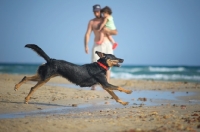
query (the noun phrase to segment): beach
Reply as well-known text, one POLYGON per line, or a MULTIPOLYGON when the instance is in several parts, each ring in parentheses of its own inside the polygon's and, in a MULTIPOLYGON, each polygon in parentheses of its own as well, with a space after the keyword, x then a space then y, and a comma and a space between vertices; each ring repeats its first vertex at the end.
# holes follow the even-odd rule
POLYGON ((111 79, 110 83, 133 91, 132 95, 116 92, 119 97, 124 101, 128 101, 130 105, 124 106, 114 101, 108 93, 99 87, 95 90, 90 90, 90 88, 81 88, 60 77, 54 78, 37 90, 30 99, 29 104, 24 104, 24 99, 35 84, 35 82, 27 82, 20 87, 18 91, 14 91, 14 87, 25 75, 4 74, 0 74, 0 132, 12 132, 16 131, 25 132, 35 132, 33 131, 44 132, 48 131, 50 132, 57 131, 62 132, 66 131, 73 132, 135 132, 174 132, 181 131, 196 132, 200 131, 200 83, 196 82, 176 82, 148 80, 122 79, 111 79))

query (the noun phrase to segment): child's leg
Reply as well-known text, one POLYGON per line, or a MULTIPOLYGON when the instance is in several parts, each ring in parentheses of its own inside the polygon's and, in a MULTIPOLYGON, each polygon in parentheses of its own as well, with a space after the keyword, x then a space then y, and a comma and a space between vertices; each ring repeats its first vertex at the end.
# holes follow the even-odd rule
POLYGON ((116 48, 118 45, 114 40, 110 33, 114 30, 111 30, 107 28, 106 29, 105 27, 104 32, 109 40, 110 40, 113 45, 112 49, 116 49, 116 48))
POLYGON ((106 37, 107 35, 107 37, 113 45, 112 49, 116 49, 116 48, 118 45, 114 40, 112 36, 107 34, 106 37))
POLYGON ((115 42, 112 36, 111 35, 107 35, 107 37, 110 41, 113 45, 115 42))
POLYGON ((118 33, 119 32, 115 29, 116 30, 112 30, 106 27, 105 28, 104 26, 103 31, 105 34, 113 35, 117 35, 118 33))

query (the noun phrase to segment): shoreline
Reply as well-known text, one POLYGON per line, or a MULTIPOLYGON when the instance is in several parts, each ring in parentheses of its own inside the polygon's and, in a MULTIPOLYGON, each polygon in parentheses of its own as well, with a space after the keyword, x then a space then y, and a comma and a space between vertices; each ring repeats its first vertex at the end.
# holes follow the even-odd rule
POLYGON ((110 83, 129 89, 133 90, 133 95, 123 94, 125 93, 115 92, 124 101, 130 101, 129 105, 125 106, 115 102, 108 93, 99 87, 94 91, 89 88, 79 88, 72 84, 64 78, 58 77, 51 79, 48 83, 37 90, 33 95, 28 104, 24 104, 24 99, 33 85, 33 82, 28 82, 20 87, 19 91, 15 92, 14 89, 14 85, 20 81, 25 76, 23 75, 0 74, 0 117, 6 117, 4 118, 0 118, 0 131, 36 131, 82 131, 118 131, 122 132, 145 131, 200 131, 198 127, 200 123, 200 83, 182 82, 151 81, 139 80, 133 80, 111 79, 110 83), (146 101, 137 100, 140 98, 146 98, 146 101), (77 105, 77 107, 72 107, 73 103, 77 105), (193 100, 195 102, 189 102, 189 100, 193 100), (157 105, 148 105, 153 103, 157 105), (22 117, 16 116, 21 114, 22 117), (13 118, 5 118, 8 117, 15 117, 13 118))
MULTIPOLYGON (((172 82, 170 81, 179 82, 192 82, 196 83, 200 82, 200 67, 198 66, 189 66, 179 65, 175 66, 163 65, 122 65, 122 67, 121 68, 113 67, 111 71, 111 77, 114 78, 124 79, 129 80, 144 80, 149 81, 147 80, 154 81, 167 81, 172 82)), ((18 75, 29 74, 34 74, 37 70, 39 65, 33 64, 27 63, 29 64, 12 63, 14 64, 1 65, 0 63, 0 74, 14 74, 18 75)))

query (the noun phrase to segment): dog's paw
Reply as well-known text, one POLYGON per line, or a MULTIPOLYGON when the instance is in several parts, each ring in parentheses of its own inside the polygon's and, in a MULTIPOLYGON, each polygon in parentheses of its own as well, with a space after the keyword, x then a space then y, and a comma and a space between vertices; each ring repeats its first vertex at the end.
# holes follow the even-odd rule
POLYGON ((17 83, 14 88, 15 91, 19 90, 17 88, 17 83))
POLYGON ((129 104, 129 102, 121 102, 122 106, 123 104, 124 106, 129 104))
POLYGON ((134 91, 130 90, 126 90, 128 91, 125 93, 130 94, 134 91))
POLYGON ((29 98, 25 97, 24 104, 28 104, 29 98))

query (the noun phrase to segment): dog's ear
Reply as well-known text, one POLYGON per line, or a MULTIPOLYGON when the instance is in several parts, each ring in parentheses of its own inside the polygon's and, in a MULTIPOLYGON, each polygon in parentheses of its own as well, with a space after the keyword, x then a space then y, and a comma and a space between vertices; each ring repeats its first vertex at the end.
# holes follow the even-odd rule
POLYGON ((95 53, 101 58, 105 57, 105 54, 101 52, 97 51, 95 53))

